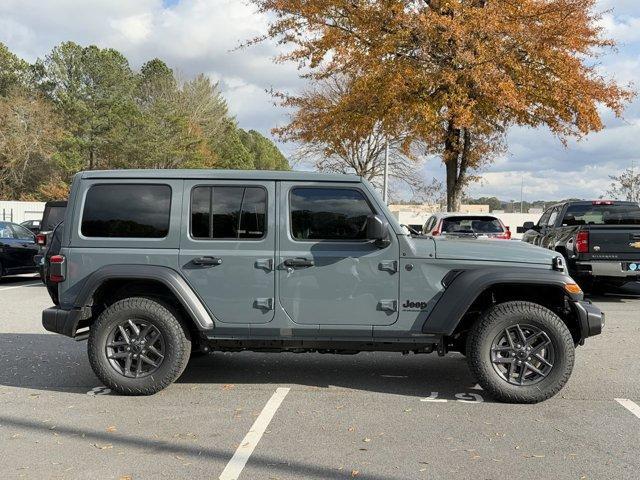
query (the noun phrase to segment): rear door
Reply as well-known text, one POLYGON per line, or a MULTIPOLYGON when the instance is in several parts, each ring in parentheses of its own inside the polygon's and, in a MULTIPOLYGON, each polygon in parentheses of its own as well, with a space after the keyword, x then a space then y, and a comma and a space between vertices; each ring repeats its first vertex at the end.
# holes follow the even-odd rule
POLYGON ((295 323, 325 326, 335 325, 338 332, 351 325, 353 329, 371 330, 371 325, 392 325, 398 316, 399 274, 399 248, 397 238, 390 232, 390 244, 382 249, 366 239, 367 217, 380 213, 375 206, 375 200, 358 184, 304 183, 280 182, 280 210, 279 219, 280 245, 278 261, 279 300, 286 313, 295 323))
POLYGON ((263 181, 220 181, 190 180, 185 182, 183 205, 183 225, 179 261, 183 275, 219 321, 232 324, 253 324, 270 322, 274 315, 275 281, 274 267, 275 255, 275 182, 263 181))

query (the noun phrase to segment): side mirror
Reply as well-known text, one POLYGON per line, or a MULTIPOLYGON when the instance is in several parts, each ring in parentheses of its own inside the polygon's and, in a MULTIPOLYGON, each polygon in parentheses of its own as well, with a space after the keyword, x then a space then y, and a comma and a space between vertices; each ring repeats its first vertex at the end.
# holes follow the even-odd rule
POLYGON ((384 217, 377 215, 369 216, 366 229, 367 239, 375 241, 376 245, 381 248, 386 246, 390 243, 388 237, 389 224, 384 217))
POLYGON ((524 222, 523 227, 524 230, 526 231, 530 230, 535 229, 535 225, 534 222, 530 221, 526 221, 528 222, 524 222))

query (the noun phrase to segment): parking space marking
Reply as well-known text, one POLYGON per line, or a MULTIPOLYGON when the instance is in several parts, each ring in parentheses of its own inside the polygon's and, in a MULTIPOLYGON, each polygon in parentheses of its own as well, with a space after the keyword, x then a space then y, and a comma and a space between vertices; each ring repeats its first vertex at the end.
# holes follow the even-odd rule
POLYGON ((621 405, 637 417, 640 418, 640 406, 634 402, 628 399, 616 398, 615 400, 621 405))
POLYGON ((219 477, 219 480, 237 480, 246 464, 269 424, 284 399, 290 390, 290 388, 277 388, 275 392, 265 406, 247 434, 243 439, 232 457, 219 477))
POLYGON ((32 286, 36 286, 41 284, 41 282, 36 282, 38 283, 23 284, 14 286, 6 287, 2 287, 1 286, 0 291, 3 291, 15 289, 32 286))

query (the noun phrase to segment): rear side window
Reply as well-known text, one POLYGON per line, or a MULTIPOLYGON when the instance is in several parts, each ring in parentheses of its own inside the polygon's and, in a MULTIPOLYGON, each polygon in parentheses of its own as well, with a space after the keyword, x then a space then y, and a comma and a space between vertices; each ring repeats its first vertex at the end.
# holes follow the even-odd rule
POLYGON ((169 229, 171 202, 171 188, 167 185, 141 184, 104 184, 92 186, 87 193, 84 208, 81 226, 81 232, 86 237, 137 238, 162 238, 167 236, 169 229))
POLYGON ((266 190, 261 187, 213 186, 201 186, 193 188, 191 202, 191 236, 196 239, 259 239, 264 237, 266 232, 266 209, 267 197, 266 190))
POLYGON ((342 188, 296 188, 291 191, 290 204, 292 237, 297 240, 333 240, 337 241, 352 240, 365 240, 368 217, 374 214, 364 195, 358 190, 342 188))

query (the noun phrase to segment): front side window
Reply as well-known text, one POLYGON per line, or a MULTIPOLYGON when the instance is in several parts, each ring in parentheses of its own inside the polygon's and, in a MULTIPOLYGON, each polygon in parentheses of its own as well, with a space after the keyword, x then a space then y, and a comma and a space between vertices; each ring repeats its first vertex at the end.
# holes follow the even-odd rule
POLYGON ((546 211, 545 211, 540 219, 539 218, 538 225, 539 227, 543 227, 547 226, 549 218, 551 214, 551 209, 550 209, 546 211))
POLYGON ((343 188, 296 188, 291 191, 290 204, 292 237, 297 240, 332 240, 336 241, 355 240, 366 240, 366 229, 368 218, 374 213, 363 194, 359 190, 343 188))
POLYGON ((267 195, 265 189, 258 187, 221 186, 201 186, 193 188, 191 202, 191 236, 196 239, 259 239, 264 237, 266 230, 266 211, 267 195))
POLYGON ((549 218, 547 226, 552 227, 554 227, 559 213, 560 208, 555 208, 551 213, 550 217, 549 218))
POLYGON ((171 188, 167 185, 141 184, 103 184, 92 186, 88 191, 86 196, 81 226, 81 232, 86 237, 129 238, 162 238, 167 236, 169 229, 171 202, 171 188))

